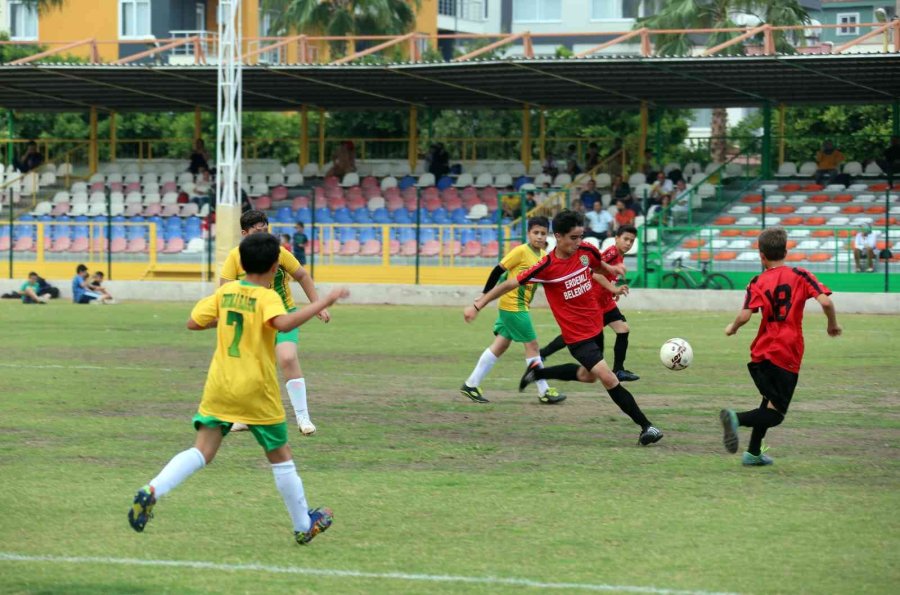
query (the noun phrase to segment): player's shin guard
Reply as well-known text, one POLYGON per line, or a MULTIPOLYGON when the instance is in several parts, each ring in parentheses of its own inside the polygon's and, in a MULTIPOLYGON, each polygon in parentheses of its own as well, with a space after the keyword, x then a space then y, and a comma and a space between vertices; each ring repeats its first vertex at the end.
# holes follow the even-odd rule
POLYGON ((297 473, 294 462, 290 460, 285 462, 272 464, 272 470, 277 488, 281 494, 292 520, 294 531, 307 532, 310 527, 310 520, 308 507, 301 479, 297 473))
POLYGON ((620 384, 607 390, 610 397, 619 407, 626 414, 639 426, 644 429, 652 425, 638 406, 631 393, 620 384))
POLYGON ((564 364, 560 365, 540 368, 534 371, 535 379, 549 379, 567 381, 578 381, 577 372, 580 366, 577 364, 564 364))
POLYGON ((203 468, 206 464, 204 455, 197 448, 193 447, 175 455, 163 469, 149 484, 154 488, 154 495, 158 499, 176 487, 193 474, 203 468))
POLYGON ((540 350, 540 357, 543 359, 547 359, 548 357, 564 348, 566 345, 561 334, 554 339, 550 343, 540 350))
POLYGON ((614 361, 612 370, 615 372, 624 369, 624 363, 626 356, 628 345, 629 334, 627 331, 626 333, 616 334, 616 338, 614 346, 614 361))

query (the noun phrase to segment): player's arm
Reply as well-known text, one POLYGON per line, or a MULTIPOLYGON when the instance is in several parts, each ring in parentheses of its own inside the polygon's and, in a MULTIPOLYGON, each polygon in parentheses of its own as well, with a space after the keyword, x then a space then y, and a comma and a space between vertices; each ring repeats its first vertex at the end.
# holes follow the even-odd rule
POLYGON ((317 299, 306 306, 292 313, 275 316, 269 320, 270 325, 279 331, 284 332, 291 331, 319 314, 340 299, 345 298, 349 296, 349 290, 343 287, 339 287, 332 290, 325 298, 317 299))
POLYGON ((595 282, 615 296, 623 295, 627 295, 629 291, 628 285, 617 286, 604 276, 595 272, 592 277, 595 282))
POLYGON ((202 330, 206 330, 217 327, 217 320, 214 320, 210 323, 204 326, 201 325, 192 319, 190 317, 187 323, 187 329, 197 331, 202 330))
POLYGON ((737 333, 738 330, 748 322, 751 318, 753 310, 743 307, 736 317, 734 321, 726 326, 725 333, 727 336, 731 336, 737 333))
POLYGON ((833 302, 827 294, 822 293, 815 297, 827 318, 827 332, 829 336, 836 337, 842 335, 842 328, 838 323, 836 317, 836 310, 833 302))
POLYGON ((624 263, 616 265, 611 265, 601 260, 600 267, 601 269, 609 274, 619 276, 623 276, 627 273, 624 263))
POLYGON ((482 291, 482 295, 486 294, 495 287, 500 278, 507 269, 503 265, 502 263, 498 263, 490 273, 488 278, 482 291))
POLYGON ((187 329, 197 331, 215 328, 217 324, 218 312, 216 299, 216 295, 214 294, 198 301, 193 309, 187 322, 187 329))
POLYGON ((229 282, 237 280, 238 276, 237 263, 235 260, 235 252, 230 252, 222 266, 221 275, 219 282, 219 287, 229 282))
MULTIPOLYGON (((289 274, 298 282, 307 298, 311 304, 317 302, 319 298, 313 279, 302 265, 300 265, 298 260, 296 269, 289 274)), ((321 320, 326 323, 330 321, 330 315, 326 309, 323 309, 314 314, 321 320)))
POLYGON ((475 299, 472 305, 465 308, 464 315, 466 322, 470 322, 476 318, 478 313, 487 305, 502 295, 518 287, 520 284, 517 278, 511 278, 497 285, 496 285, 485 294, 475 299))

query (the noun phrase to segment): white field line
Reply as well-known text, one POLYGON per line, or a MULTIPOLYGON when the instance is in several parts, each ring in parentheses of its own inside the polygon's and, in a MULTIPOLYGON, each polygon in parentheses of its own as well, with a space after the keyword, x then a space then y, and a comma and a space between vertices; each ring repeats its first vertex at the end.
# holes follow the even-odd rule
POLYGON ((656 595, 734 595, 726 593, 633 586, 583 583, 542 582, 519 578, 485 577, 389 572, 384 573, 348 570, 265 565, 261 564, 227 564, 202 561, 139 559, 103 557, 78 557, 39 555, 26 555, 0 551, 0 561, 15 562, 84 565, 111 565, 178 568, 239 572, 243 571, 273 574, 289 574, 338 578, 361 578, 365 579, 411 581, 429 583, 452 583, 523 587, 543 589, 578 590, 584 591, 636 593, 656 595))

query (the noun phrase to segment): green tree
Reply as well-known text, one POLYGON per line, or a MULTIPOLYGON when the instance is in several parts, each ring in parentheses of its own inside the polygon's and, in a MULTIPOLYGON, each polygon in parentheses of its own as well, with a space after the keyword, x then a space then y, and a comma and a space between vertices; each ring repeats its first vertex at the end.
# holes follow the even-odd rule
MULTIPOLYGON (((756 18, 761 23, 777 26, 804 25, 810 22, 809 16, 798 0, 669 0, 659 13, 639 20, 635 26, 656 29, 694 29, 709 28, 720 29, 741 27, 736 21, 737 15, 749 15, 756 18)), ((654 42, 657 54, 664 56, 690 56, 695 47, 694 36, 686 34, 656 35, 654 42)), ((726 149, 727 113, 726 108, 714 108, 712 115, 712 159, 717 162, 724 162, 726 149)), ((791 53, 795 51, 792 37, 782 31, 774 31, 773 35, 776 49, 780 53, 791 53)), ((711 48, 739 36, 739 32, 718 31, 705 37, 705 47, 711 48)), ((745 44, 739 43, 722 50, 721 55, 740 55, 745 53, 745 44)))
MULTIPOLYGON (((263 7, 277 14, 274 24, 275 34, 282 35, 294 30, 302 33, 313 32, 331 36, 364 35, 400 35, 411 31, 414 26, 416 17, 414 6, 418 8, 419 0, 413 5, 406 0, 266 0, 263 7)), ((332 56, 344 56, 347 48, 343 42, 332 42, 332 56)))
POLYGON ((44 14, 52 10, 63 7, 66 1, 67 0, 22 0, 22 4, 26 6, 32 7, 37 9, 39 14, 44 14))

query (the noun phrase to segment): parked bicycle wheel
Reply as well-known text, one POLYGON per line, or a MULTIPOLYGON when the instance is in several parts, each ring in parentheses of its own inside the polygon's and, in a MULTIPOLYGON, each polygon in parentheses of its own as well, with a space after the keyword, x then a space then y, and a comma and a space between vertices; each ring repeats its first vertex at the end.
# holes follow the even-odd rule
POLYGON ((734 289, 734 285, 731 279, 726 275, 719 273, 710 273, 704 281, 704 285, 706 288, 719 290, 734 289))
POLYGON ((684 274, 677 272, 670 272, 663 275, 661 282, 661 288, 670 289, 682 289, 690 287, 688 280, 684 278, 684 274))

